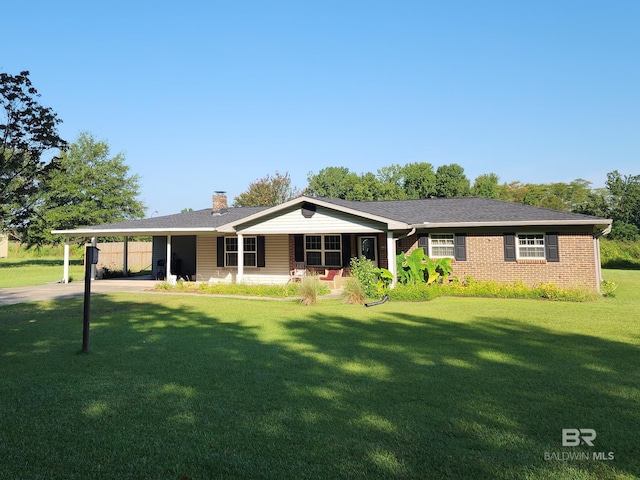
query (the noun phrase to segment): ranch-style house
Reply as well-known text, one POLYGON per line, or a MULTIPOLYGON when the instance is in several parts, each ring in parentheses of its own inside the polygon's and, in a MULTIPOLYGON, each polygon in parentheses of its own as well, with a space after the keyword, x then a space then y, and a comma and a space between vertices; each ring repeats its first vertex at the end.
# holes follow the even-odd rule
POLYGON ((599 238, 610 231, 612 220, 592 216, 558 211, 491 199, 472 197, 360 202, 302 196, 273 207, 228 207, 226 194, 219 192, 213 195, 212 208, 171 215, 52 232, 66 236, 64 282, 68 281, 69 243, 72 237, 110 237, 151 236, 153 240, 153 269, 157 279, 174 275, 197 281, 284 284, 291 280, 296 267, 324 274, 329 270, 338 270, 340 277, 349 276, 350 258, 363 256, 396 274, 395 258, 399 252, 422 248, 432 258, 451 257, 453 274, 462 279, 469 275, 478 280, 493 280, 506 283, 521 281, 530 286, 539 283, 554 283, 561 288, 579 287, 598 292, 601 280, 599 238))

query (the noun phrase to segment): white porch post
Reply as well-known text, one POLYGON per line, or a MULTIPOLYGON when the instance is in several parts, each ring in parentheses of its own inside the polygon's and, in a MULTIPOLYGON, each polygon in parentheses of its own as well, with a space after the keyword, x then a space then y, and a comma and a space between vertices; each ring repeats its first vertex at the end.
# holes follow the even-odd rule
POLYGON ((167 237, 166 260, 165 265, 166 269, 166 273, 165 278, 167 282, 169 282, 171 273, 171 235, 167 233, 167 237))
POLYGON ((393 237, 393 232, 388 230, 387 235, 387 252, 388 270, 392 273, 393 277, 390 288, 394 289, 397 283, 396 258, 396 242, 393 237))
MULTIPOLYGON (((93 264, 91 266, 91 280, 95 280, 96 278, 96 266, 97 265, 93 264)), ((96 242, 96 237, 92 237, 91 240, 91 245, 92 247, 96 247, 97 240, 96 242)))
POLYGON ((244 269, 244 254, 243 235, 239 233, 237 238, 238 244, 238 257, 237 266, 238 270, 236 279, 236 283, 242 283, 243 279, 244 269))
POLYGON ((63 283, 67 284, 68 282, 69 284, 69 236, 66 236, 65 239, 64 249, 63 272, 63 283))
POLYGON ((123 276, 126 277, 128 276, 128 237, 126 236, 124 237, 123 248, 124 249, 123 256, 123 276))

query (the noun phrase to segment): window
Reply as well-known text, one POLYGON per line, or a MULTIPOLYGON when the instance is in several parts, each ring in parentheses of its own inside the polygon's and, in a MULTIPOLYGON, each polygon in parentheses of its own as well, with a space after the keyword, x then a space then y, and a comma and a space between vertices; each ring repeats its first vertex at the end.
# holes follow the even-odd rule
MULTIPOLYGON (((243 239, 244 257, 244 266, 249 267, 256 267, 257 251, 257 242, 256 237, 244 237, 243 239)), ((225 266, 230 267, 234 267, 238 265, 238 241, 237 237, 225 237, 225 266)))
POLYGON ((305 257, 307 266, 325 266, 329 267, 334 266, 340 267, 342 263, 341 240, 341 235, 305 235, 305 257))
POLYGON ((517 257, 525 259, 545 259, 545 238, 544 234, 517 234, 517 257))
POLYGON ((455 257, 455 253, 454 234, 431 234, 429 238, 430 238, 430 252, 429 256, 434 258, 443 257, 455 257))

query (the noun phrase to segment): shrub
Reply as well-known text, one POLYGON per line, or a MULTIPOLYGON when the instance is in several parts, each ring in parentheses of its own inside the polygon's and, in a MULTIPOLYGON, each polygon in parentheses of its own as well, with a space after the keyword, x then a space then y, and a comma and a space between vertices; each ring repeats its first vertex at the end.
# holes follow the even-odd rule
POLYGON ((351 258, 350 264, 351 268, 351 277, 357 278, 366 297, 375 297, 377 293, 377 277, 375 264, 370 260, 363 256, 357 258, 355 257, 351 258))
POLYGON ((640 232, 637 226, 633 224, 622 222, 615 221, 613 224, 611 234, 610 232, 609 236, 612 240, 616 240, 630 242, 635 242, 640 240, 640 232))
POLYGON ((600 289, 601 293, 604 297, 615 297, 615 293, 614 293, 618 286, 615 282, 603 280, 600 285, 600 289))
POLYGON ((389 295, 389 300, 410 301, 422 301, 429 300, 438 296, 440 296, 438 284, 433 285, 429 285, 425 283, 416 283, 414 284, 397 284, 394 289, 390 290, 389 295))
POLYGON ((524 298, 569 301, 590 301, 599 298, 597 294, 581 289, 561 289, 552 283, 545 283, 536 285, 532 288, 528 287, 521 281, 517 281, 512 284, 503 284, 493 281, 476 281, 470 277, 461 282, 454 282, 450 285, 438 284, 431 284, 399 285, 390 292, 390 299, 395 300, 423 301, 430 300, 439 296, 456 296, 502 298, 524 298))
POLYGON ((632 242, 602 238, 600 242, 601 260, 602 266, 608 268, 626 268, 636 269, 640 268, 640 241, 632 242))
MULTIPOLYGON (((264 297, 274 297, 278 298, 299 296, 300 292, 300 284, 290 283, 286 285, 251 285, 242 283, 238 284, 220 283, 199 283, 185 282, 180 279, 174 287, 167 282, 158 283, 155 289, 166 291, 175 291, 208 294, 229 295, 264 297)), ((325 294, 329 292, 328 287, 321 286, 319 290, 320 294, 325 294)))

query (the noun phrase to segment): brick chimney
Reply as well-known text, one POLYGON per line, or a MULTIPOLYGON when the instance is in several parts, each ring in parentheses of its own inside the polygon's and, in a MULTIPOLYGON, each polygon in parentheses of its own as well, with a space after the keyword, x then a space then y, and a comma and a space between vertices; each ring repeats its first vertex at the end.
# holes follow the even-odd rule
POLYGON ((227 203, 227 197, 225 191, 216 191, 212 197, 212 204, 213 214, 219 214, 226 213, 228 208, 227 203))

